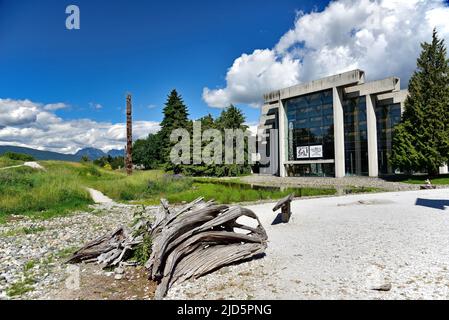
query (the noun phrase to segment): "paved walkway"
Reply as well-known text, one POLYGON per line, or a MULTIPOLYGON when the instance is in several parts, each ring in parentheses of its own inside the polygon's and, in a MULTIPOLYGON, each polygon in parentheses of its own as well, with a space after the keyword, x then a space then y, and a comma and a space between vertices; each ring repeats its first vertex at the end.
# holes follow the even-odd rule
POLYGON ((292 202, 293 217, 289 224, 272 224, 277 215, 271 211, 274 204, 263 204, 248 207, 258 215, 267 231, 269 240, 265 258, 247 263, 226 268, 197 280, 176 286, 169 293, 169 298, 174 299, 372 299, 449 299, 449 189, 396 192, 301 200, 292 202), (389 291, 378 291, 373 289, 389 288, 389 291))

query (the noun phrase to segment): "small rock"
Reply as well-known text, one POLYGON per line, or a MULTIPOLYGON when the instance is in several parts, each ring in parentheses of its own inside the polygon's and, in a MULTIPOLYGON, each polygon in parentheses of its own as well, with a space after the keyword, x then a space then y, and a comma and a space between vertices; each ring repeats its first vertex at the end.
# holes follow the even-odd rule
POLYGON ((380 291, 390 291, 392 288, 392 284, 390 283, 384 283, 384 284, 373 286, 370 288, 371 290, 380 291))
POLYGON ((123 269, 125 268, 119 267, 114 270, 115 272, 115 274, 120 275, 124 274, 125 270, 123 269))
POLYGON ((123 279, 123 275, 119 274, 115 275, 114 279, 117 280, 122 280, 123 279))

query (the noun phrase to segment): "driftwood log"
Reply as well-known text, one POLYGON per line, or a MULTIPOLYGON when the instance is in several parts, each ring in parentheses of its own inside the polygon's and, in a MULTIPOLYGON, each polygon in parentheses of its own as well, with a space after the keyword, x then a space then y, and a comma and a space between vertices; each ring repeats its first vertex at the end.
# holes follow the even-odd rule
POLYGON ((114 267, 129 259, 143 242, 145 237, 151 237, 151 247, 148 260, 145 265, 149 273, 150 279, 158 282, 155 298, 159 299, 163 298, 174 283, 179 283, 189 279, 196 279, 221 267, 261 256, 267 247, 267 235, 256 214, 250 210, 237 206, 215 205, 213 201, 206 202, 200 198, 178 209, 172 208, 166 200, 162 199, 160 207, 151 213, 151 218, 141 217, 133 227, 130 234, 122 227, 111 233, 89 243, 79 250, 70 258, 69 263, 90 262, 96 262, 101 264, 105 267, 114 267))

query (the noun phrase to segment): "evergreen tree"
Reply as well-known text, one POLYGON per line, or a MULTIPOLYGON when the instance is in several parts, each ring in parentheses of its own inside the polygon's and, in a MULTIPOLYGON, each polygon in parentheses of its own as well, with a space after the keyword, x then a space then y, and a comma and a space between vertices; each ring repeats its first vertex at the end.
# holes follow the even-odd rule
POLYGON ((134 163, 138 165, 143 165, 147 169, 156 169, 161 165, 162 161, 162 156, 160 151, 161 145, 160 135, 156 134, 151 134, 145 139, 140 139, 134 142, 133 149, 133 159, 134 163))
POLYGON ((439 167, 448 161, 449 151, 449 62, 444 40, 438 38, 436 30, 434 29, 432 43, 422 43, 422 52, 417 61, 417 69, 409 82, 409 96, 405 102, 405 110, 401 122, 395 130, 391 160, 393 166, 405 171, 426 171, 432 175, 437 174, 439 167))
POLYGON ((185 128, 185 129, 189 129, 192 125, 188 119, 189 114, 186 106, 185 106, 181 96, 177 92, 176 90, 172 90, 168 98, 163 111, 164 117, 161 123, 161 129, 159 133, 162 149, 162 157, 165 163, 170 163, 169 157, 171 149, 174 144, 170 142, 170 136, 173 130, 185 128))
MULTIPOLYGON (((231 104, 229 107, 222 111, 216 122, 218 127, 222 131, 223 137, 223 146, 225 145, 226 135, 226 130, 233 129, 239 129, 246 133, 248 126, 244 125, 246 119, 242 111, 238 108, 231 104)), ((251 167, 248 162, 248 146, 247 139, 245 139, 244 153, 245 161, 245 165, 229 164, 224 164, 220 166, 215 166, 215 175, 220 176, 236 176, 244 174, 249 174, 251 171, 251 167)), ((237 146, 235 140, 233 144, 234 150, 234 157, 236 156, 235 151, 237 146)), ((225 163, 225 158, 226 156, 224 151, 223 158, 223 163, 225 163)))
POLYGON ((224 110, 223 110, 221 114, 217 120, 217 124, 219 128, 223 130, 226 129, 241 129, 245 131, 249 128, 248 127, 244 125, 245 119, 245 117, 240 109, 231 104, 229 107, 224 110))

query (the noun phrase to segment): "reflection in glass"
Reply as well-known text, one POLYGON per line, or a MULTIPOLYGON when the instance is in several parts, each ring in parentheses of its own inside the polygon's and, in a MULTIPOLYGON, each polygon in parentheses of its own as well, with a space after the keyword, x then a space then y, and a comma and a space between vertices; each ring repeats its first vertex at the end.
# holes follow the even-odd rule
POLYGON ((379 173, 384 174, 393 174, 393 170, 394 171, 389 162, 389 157, 391 153, 392 147, 392 139, 394 131, 394 127, 400 122, 401 118, 401 104, 381 104, 376 106, 377 130, 378 157, 379 167, 379 173))
POLYGON ((351 98, 345 99, 343 104, 344 116, 345 153, 345 161, 346 175, 368 175, 368 153, 367 130, 366 105, 366 96, 351 98))

